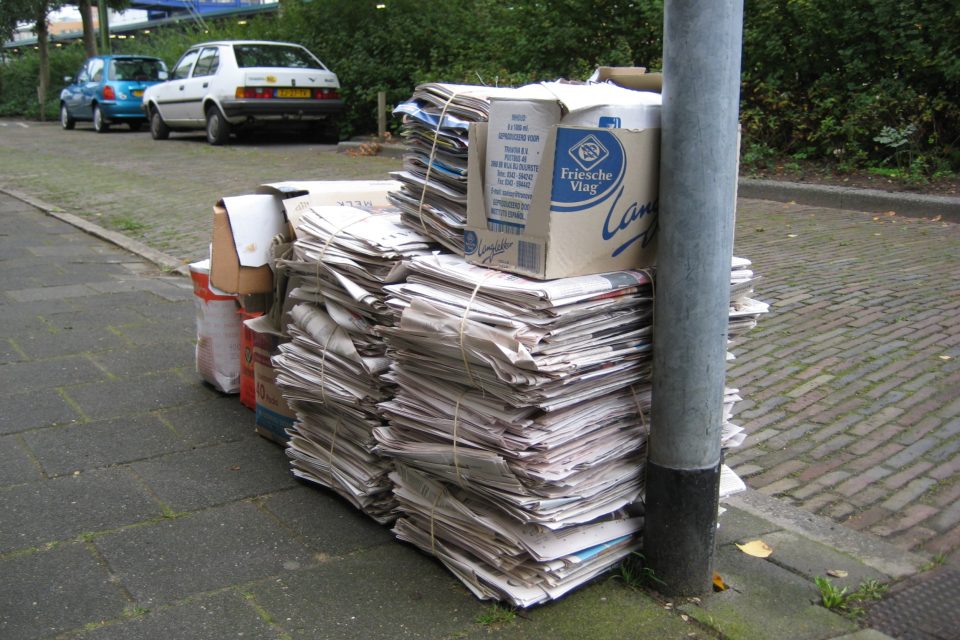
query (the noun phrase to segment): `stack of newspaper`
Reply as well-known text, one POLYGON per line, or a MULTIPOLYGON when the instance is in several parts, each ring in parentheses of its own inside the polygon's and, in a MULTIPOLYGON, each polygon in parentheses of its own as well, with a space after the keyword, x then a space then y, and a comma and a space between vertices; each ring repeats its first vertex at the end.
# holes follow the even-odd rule
MULTIPOLYGON (((468 264, 456 255, 437 255, 412 258, 407 282, 387 286, 390 306, 399 316, 396 326, 380 328, 394 362, 387 377, 397 385, 396 397, 379 405, 390 425, 373 429, 379 452, 397 461, 393 475, 401 516, 394 529, 398 536, 439 557, 478 597, 500 599, 522 607, 552 599, 599 574, 638 548, 642 520, 635 507, 641 498, 649 408, 653 272, 629 271, 547 281, 537 281, 468 264)), ((749 261, 737 261, 731 274, 739 316, 753 322, 763 306, 750 301, 749 261)), ((725 420, 722 444, 733 447, 742 440, 742 429, 725 420)), ((743 483, 725 468, 724 493, 739 490, 743 483)), ((731 416, 737 390, 726 390, 725 417, 731 416)))
POLYGON ((288 332, 291 339, 273 360, 278 372, 277 384, 297 416, 287 450, 294 476, 332 488, 380 523, 392 522, 395 502, 389 477, 391 463, 372 452, 375 443, 371 431, 383 423, 376 404, 392 397, 392 383, 380 377, 389 367, 385 344, 375 333, 375 325, 393 322, 393 315, 385 303, 384 284, 402 277, 402 259, 430 252, 429 240, 402 224, 398 212, 365 211, 348 207, 314 207, 303 216, 291 254, 277 265, 295 276, 300 285, 288 294, 297 304, 290 310, 288 332))
POLYGON ((460 255, 464 254, 463 231, 466 224, 468 129, 470 123, 487 121, 489 113, 489 98, 499 95, 506 95, 512 90, 481 86, 428 83, 417 87, 411 99, 398 105, 393 112, 403 118, 401 134, 408 148, 401 170, 390 175, 402 183, 402 189, 390 193, 390 199, 403 213, 408 224, 430 236, 448 249, 460 255))
POLYGON ((387 377, 398 385, 396 397, 379 405, 390 425, 373 429, 380 452, 398 461, 393 476, 402 515, 395 528, 396 535, 439 557, 478 597, 502 599, 523 607, 555 598, 610 567, 637 548, 642 519, 628 511, 641 495, 650 394, 651 275, 634 271, 549 281, 537 281, 468 264, 456 255, 414 257, 407 282, 387 286, 399 325, 380 328, 394 362, 387 377))

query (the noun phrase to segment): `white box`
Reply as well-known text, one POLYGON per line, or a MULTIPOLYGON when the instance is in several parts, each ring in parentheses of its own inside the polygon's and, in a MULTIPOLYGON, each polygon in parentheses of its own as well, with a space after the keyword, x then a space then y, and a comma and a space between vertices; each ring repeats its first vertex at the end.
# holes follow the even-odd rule
POLYGON ((611 129, 557 125, 549 131, 529 208, 520 233, 508 233, 488 226, 485 176, 488 124, 471 124, 468 163, 468 202, 465 238, 466 260, 471 263, 542 279, 550 279, 645 267, 655 264, 658 203, 660 129, 611 129))

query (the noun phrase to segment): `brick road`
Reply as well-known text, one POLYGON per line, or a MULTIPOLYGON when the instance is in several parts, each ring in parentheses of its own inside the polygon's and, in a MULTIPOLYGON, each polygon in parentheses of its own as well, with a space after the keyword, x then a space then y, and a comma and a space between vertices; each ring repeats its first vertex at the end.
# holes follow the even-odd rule
MULTIPOLYGON (((736 252, 753 260, 761 279, 756 296, 771 303, 771 311, 734 351, 728 379, 743 395, 736 418, 751 435, 728 459, 752 487, 853 528, 874 533, 903 548, 926 552, 960 566, 960 345, 960 225, 938 221, 741 199, 738 208, 736 252)), ((153 142, 147 133, 116 132, 99 136, 83 123, 73 132, 61 131, 57 125, 0 120, 0 187, 20 191, 132 236, 185 262, 203 255, 210 234, 211 206, 219 196, 248 192, 261 183, 289 179, 382 178, 400 163, 387 158, 355 158, 334 154, 331 147, 268 141, 218 148, 208 146, 201 137, 176 134, 168 142, 153 142)))

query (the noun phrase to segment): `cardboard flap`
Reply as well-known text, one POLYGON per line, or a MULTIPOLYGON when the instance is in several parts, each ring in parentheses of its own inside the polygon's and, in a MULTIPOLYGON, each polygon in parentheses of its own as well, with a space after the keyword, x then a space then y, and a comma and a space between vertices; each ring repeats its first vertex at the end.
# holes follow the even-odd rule
POLYGON ((286 224, 279 201, 272 195, 252 194, 242 196, 226 197, 221 200, 221 206, 226 210, 233 239, 240 265, 244 267, 260 267, 268 264, 270 257, 270 245, 274 236, 286 234, 286 224))

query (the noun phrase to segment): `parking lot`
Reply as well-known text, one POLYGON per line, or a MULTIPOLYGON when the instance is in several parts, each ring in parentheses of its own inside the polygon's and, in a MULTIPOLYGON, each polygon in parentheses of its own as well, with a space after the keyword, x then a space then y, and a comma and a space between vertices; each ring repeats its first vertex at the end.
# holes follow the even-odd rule
MULTIPOLYGON (((755 296, 771 304, 771 313, 731 351, 738 357, 729 368, 729 384, 738 387, 743 398, 735 418, 750 434, 744 446, 727 459, 753 487, 853 528, 872 532, 906 549, 921 550, 960 566, 960 401, 955 393, 960 383, 960 226, 938 220, 835 210, 795 204, 741 199, 738 206, 736 253, 753 260, 761 279, 755 296)), ((221 196, 247 193, 260 184, 282 180, 381 179, 400 165, 398 159, 339 155, 332 146, 266 138, 212 148, 202 135, 173 134, 169 141, 154 141, 146 131, 135 133, 122 128, 100 135, 84 122, 73 131, 62 131, 58 124, 0 120, 0 188, 21 192, 139 240, 186 263, 204 255, 210 237, 212 204, 221 196)))

